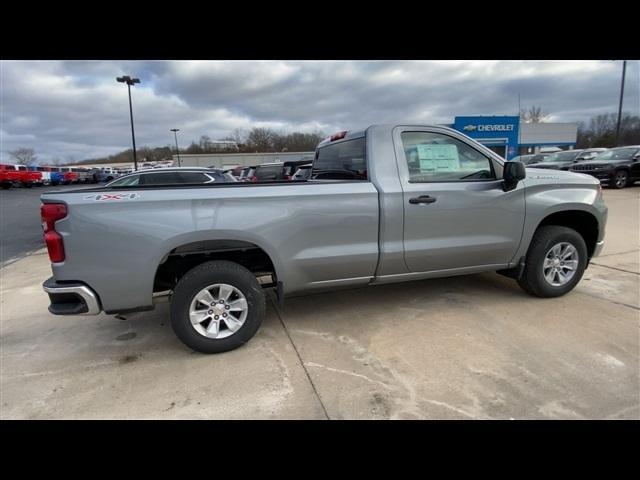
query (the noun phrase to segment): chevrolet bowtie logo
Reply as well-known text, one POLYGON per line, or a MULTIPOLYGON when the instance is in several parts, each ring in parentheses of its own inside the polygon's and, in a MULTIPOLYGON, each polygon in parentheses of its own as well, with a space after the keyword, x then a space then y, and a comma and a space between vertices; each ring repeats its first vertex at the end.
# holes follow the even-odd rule
POLYGON ((464 132, 465 131, 473 131, 477 130, 477 126, 475 125, 467 125, 463 127, 464 132))

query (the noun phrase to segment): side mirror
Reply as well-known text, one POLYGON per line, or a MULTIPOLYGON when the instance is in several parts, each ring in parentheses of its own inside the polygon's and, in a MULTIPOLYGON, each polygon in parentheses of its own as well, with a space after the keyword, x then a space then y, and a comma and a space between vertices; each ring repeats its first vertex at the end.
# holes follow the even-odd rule
POLYGON ((507 161, 504 165, 503 177, 504 183, 504 191, 508 191, 512 190, 517 187, 518 182, 526 177, 526 172, 525 165, 521 162, 507 161))

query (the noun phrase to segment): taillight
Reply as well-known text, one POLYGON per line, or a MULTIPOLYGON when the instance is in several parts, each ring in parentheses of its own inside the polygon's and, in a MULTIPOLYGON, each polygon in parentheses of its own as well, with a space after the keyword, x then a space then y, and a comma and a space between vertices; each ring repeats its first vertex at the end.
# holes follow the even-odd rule
POLYGON ((58 263, 65 260, 65 255, 63 242, 63 238, 59 233, 55 231, 55 222, 67 216, 67 208, 65 204, 59 203, 50 203, 41 205, 41 214, 42 224, 44 231, 44 238, 51 262, 58 263))
POLYGON ((250 179, 251 182, 257 182, 258 180, 259 179, 255 176, 252 176, 250 179))

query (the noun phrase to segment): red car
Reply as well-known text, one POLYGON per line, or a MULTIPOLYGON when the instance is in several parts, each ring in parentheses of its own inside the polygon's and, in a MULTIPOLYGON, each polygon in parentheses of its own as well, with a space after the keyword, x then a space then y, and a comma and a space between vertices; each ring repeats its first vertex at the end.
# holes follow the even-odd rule
POLYGON ((29 170, 26 165, 14 165, 18 170, 20 174, 20 181, 24 187, 29 188, 34 185, 41 186, 42 184, 42 173, 38 171, 29 170))
POLYGON ((3 189, 7 189, 11 187, 14 183, 21 183, 21 172, 17 169, 15 165, 5 164, 0 164, 0 185, 3 189))
POLYGON ((78 183, 79 181, 79 176, 77 172, 73 169, 70 167, 61 167, 61 172, 64 174, 64 178, 62 182, 63 184, 67 184, 78 183))

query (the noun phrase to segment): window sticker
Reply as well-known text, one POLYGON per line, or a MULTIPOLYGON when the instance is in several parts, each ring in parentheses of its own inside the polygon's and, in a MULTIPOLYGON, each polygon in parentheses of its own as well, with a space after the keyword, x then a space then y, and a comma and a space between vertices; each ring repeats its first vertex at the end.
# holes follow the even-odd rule
POLYGON ((445 172, 452 172, 460 170, 460 163, 457 146, 450 144, 422 144, 417 145, 418 157, 420 165, 420 173, 445 172))

